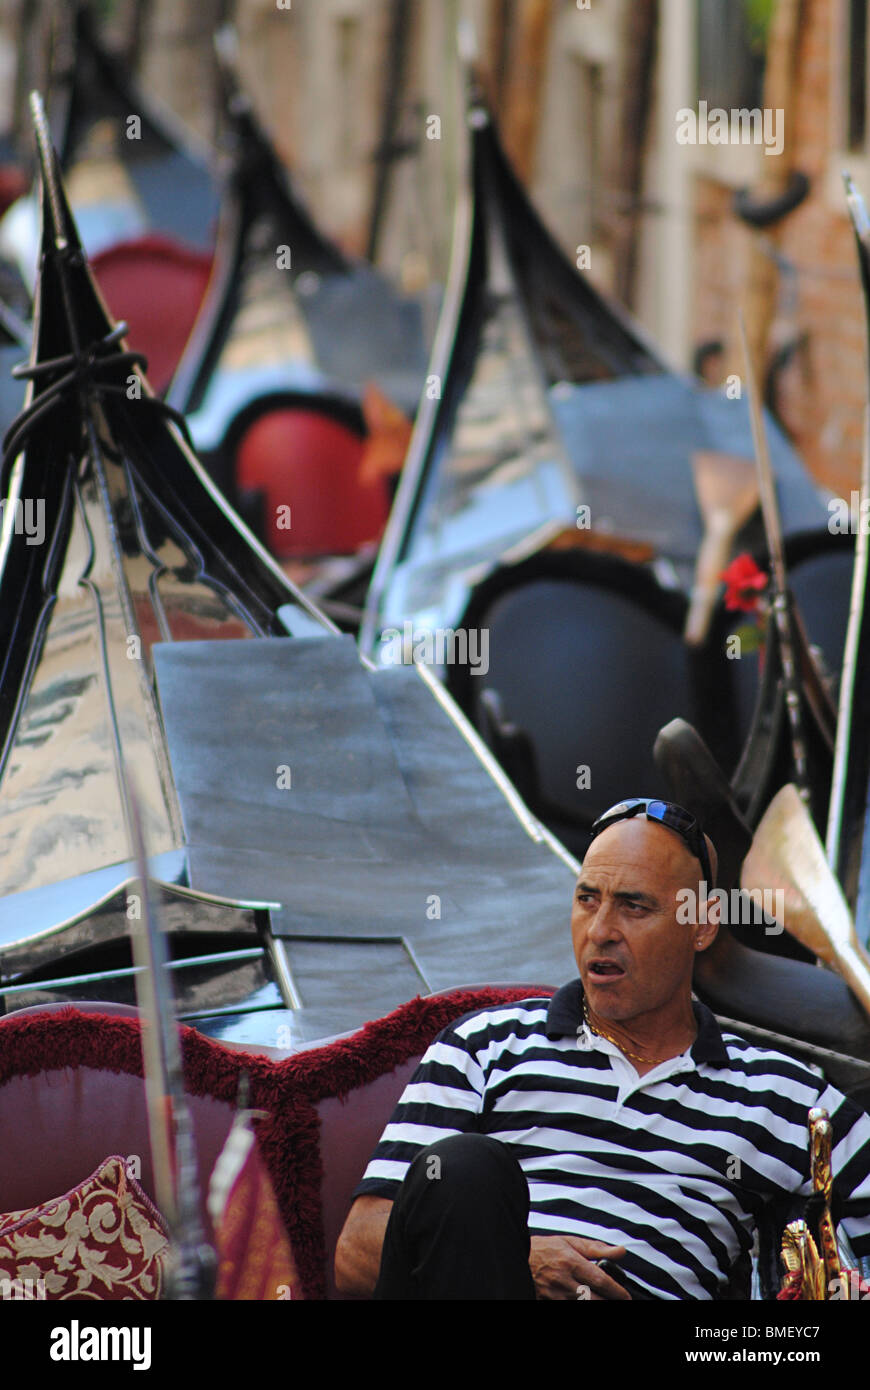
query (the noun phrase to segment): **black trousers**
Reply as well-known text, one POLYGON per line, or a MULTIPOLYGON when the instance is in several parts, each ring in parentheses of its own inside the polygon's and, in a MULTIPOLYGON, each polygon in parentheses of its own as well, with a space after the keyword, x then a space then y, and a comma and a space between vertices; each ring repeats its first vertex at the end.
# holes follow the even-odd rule
POLYGON ((530 1238, 528 1229, 529 1193, 527 1181, 515 1157, 506 1146, 485 1135, 452 1135, 422 1150, 410 1166, 389 1217, 375 1300, 535 1300, 535 1290, 529 1267, 530 1238))
MULTIPOLYGON (((392 1208, 385 1235, 379 1278, 373 1297, 378 1300, 535 1300, 535 1290, 529 1267, 530 1239, 528 1220, 530 1200, 527 1180, 509 1147, 485 1135, 452 1135, 424 1149, 411 1164, 392 1208)), ((623 1281, 634 1300, 655 1301, 657 1297, 623 1276, 623 1281)))

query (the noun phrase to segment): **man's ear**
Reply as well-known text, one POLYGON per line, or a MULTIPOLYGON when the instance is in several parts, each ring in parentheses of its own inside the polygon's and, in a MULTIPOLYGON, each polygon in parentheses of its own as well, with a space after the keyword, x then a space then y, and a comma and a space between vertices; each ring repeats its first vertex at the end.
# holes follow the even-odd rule
POLYGON ((695 924, 694 947, 697 952, 706 950, 714 941, 723 917, 723 897, 727 903, 727 894, 722 889, 712 889, 707 897, 705 908, 699 914, 699 921, 695 924))

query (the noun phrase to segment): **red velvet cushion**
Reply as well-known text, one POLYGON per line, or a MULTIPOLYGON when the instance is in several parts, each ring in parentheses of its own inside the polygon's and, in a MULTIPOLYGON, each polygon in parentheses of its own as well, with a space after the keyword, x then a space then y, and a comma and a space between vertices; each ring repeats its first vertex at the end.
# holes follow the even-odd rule
POLYGON ((127 1175, 124 1158, 112 1155, 96 1171, 65 1194, 28 1211, 0 1216, 0 1293, 3 1297, 119 1301, 158 1299, 160 1295, 169 1245, 163 1220, 135 1179, 127 1175))

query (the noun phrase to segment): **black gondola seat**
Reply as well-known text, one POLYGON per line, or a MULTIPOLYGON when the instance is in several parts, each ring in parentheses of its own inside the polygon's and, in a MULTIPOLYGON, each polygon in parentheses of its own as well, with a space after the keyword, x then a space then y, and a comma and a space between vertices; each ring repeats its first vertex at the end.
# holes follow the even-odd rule
POLYGON ((488 669, 475 672, 459 665, 448 667, 447 682, 452 694, 489 742, 533 810, 581 857, 585 849, 585 832, 597 814, 624 795, 627 786, 640 791, 660 782, 651 753, 660 726, 678 713, 694 710, 708 731, 712 718, 734 742, 734 758, 739 750, 731 686, 734 664, 705 651, 704 662, 696 661, 681 639, 686 607, 683 594, 661 588, 650 571, 614 557, 579 553, 546 553, 496 572, 476 588, 460 626, 487 635, 488 669), (713 685, 715 700, 706 698, 713 685))

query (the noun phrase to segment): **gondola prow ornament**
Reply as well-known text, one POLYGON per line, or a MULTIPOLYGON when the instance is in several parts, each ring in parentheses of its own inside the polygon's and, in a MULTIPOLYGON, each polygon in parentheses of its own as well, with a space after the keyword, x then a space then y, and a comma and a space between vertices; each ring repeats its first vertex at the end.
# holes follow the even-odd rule
POLYGON ((807 1203, 806 1219, 793 1221, 787 1225, 783 1234, 781 1255, 785 1273, 779 1299, 808 1301, 849 1300, 850 1284, 841 1264, 830 1206, 832 1187, 831 1153, 832 1149, 832 1127, 827 1111, 821 1107, 814 1107, 808 1113, 810 1164, 813 1192, 807 1203))
MULTIPOLYGON (((814 1213, 825 1280, 825 1297, 829 1298, 839 1285, 844 1284, 834 1225, 830 1208, 832 1185, 831 1156, 833 1131, 827 1111, 820 1106, 809 1110, 808 1120, 811 1169, 814 1192, 809 1204, 814 1213)), ((844 1296, 848 1299, 848 1285, 845 1283, 846 1291, 844 1296)))
POLYGON ((778 1300, 822 1301, 824 1297, 824 1269, 815 1244, 806 1222, 801 1219, 789 1223, 784 1229, 782 1240, 781 1257, 785 1272, 778 1300))

